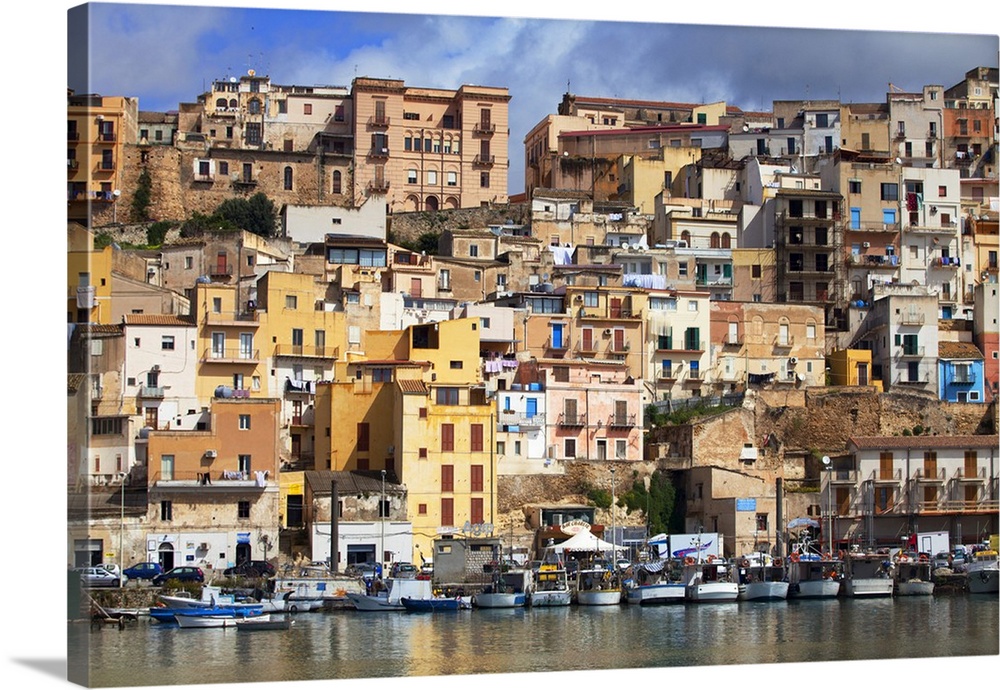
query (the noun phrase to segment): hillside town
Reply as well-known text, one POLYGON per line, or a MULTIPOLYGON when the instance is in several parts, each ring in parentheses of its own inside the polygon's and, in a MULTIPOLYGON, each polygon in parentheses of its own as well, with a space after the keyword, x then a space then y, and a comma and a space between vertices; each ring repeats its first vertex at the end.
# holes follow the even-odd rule
POLYGON ((951 85, 889 86, 882 101, 775 100, 765 113, 721 103, 685 103, 553 93, 553 110, 526 133, 509 130, 515 95, 503 86, 419 87, 391 78, 355 77, 349 86, 285 85, 253 72, 217 79, 192 101, 167 112, 144 111, 133 96, 67 93, 68 562, 71 567, 149 562, 219 571, 252 561, 328 564, 334 571, 372 563, 429 565, 447 542, 498 545, 523 564, 581 520, 594 535, 637 549, 656 533, 718 533, 725 557, 776 547, 792 537, 785 526, 795 517, 810 520, 830 550, 901 545, 918 532, 947 531, 955 544, 981 542, 1000 531, 998 423, 998 69, 974 66, 951 85), (524 190, 509 193, 510 148, 523 146, 524 190))

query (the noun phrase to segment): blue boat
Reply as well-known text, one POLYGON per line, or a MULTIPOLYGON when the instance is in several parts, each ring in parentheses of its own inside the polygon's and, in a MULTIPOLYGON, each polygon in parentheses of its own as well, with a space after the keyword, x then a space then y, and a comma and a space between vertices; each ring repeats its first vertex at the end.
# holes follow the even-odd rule
POLYGON ((440 598, 418 599, 404 597, 399 600, 407 612, 427 612, 450 611, 456 611, 469 607, 459 598, 440 598))
POLYGON ((172 608, 173 607, 150 607, 149 612, 151 619, 161 623, 177 623, 177 616, 222 616, 237 617, 256 616, 263 613, 263 604, 258 605, 242 605, 238 607, 220 606, 172 608))

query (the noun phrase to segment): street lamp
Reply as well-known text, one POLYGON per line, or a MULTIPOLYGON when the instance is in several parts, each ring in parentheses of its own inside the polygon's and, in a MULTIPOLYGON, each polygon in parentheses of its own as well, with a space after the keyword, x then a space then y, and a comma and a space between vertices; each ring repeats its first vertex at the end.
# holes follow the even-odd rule
POLYGON ((119 580, 120 588, 124 586, 123 578, 124 574, 123 549, 124 521, 124 512, 125 480, 128 474, 124 472, 119 472, 118 475, 121 480, 120 491, 120 520, 119 543, 118 555, 119 565, 119 580))
POLYGON ((380 550, 378 561, 381 567, 384 567, 384 556, 385 552, 384 545, 385 532, 384 528, 385 506, 385 482, 386 472, 384 468, 381 472, 381 501, 379 506, 380 524, 381 529, 380 550))
POLYGON ((833 518, 831 474, 832 466, 830 456, 823 456, 822 461, 827 471, 827 508, 828 530, 828 545, 829 543, 828 553, 833 553, 833 518))
POLYGON ((614 509, 615 505, 615 467, 610 468, 611 480, 611 498, 612 536, 612 557, 614 561, 614 567, 617 572, 618 569, 618 563, 615 533, 616 529, 615 524, 615 513, 614 509))

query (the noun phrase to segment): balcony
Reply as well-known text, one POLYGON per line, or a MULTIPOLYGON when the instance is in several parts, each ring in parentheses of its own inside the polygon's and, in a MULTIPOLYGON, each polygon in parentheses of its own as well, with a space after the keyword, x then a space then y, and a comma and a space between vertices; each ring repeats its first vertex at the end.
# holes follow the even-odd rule
POLYGON ((936 257, 932 259, 931 267, 957 270, 960 268, 960 260, 956 257, 936 257))
POLYGON ((380 160, 387 160, 390 156, 390 150, 386 147, 372 147, 368 153, 368 157, 373 159, 380 160))
POLYGON ((387 180, 373 180, 368 183, 367 190, 369 194, 384 194, 388 192, 390 187, 390 182, 387 180))
POLYGON ((703 287, 727 287, 732 285, 733 281, 731 277, 718 276, 710 279, 710 278, 703 276, 698 276, 696 279, 696 285, 703 287))
POLYGON ((907 233, 920 234, 954 235, 958 226, 955 222, 951 222, 946 225, 937 226, 909 225, 904 228, 907 233))
POLYGON ((326 347, 306 345, 299 345, 277 344, 274 353, 276 357, 287 357, 304 358, 327 359, 333 360, 339 357, 339 347, 326 347))
POLYGON ((914 474, 914 480, 919 483, 924 484, 939 484, 944 482, 946 478, 946 473, 945 469, 930 469, 918 468, 914 474))
POLYGON ((696 353, 705 352, 705 341, 685 341, 682 347, 674 348, 672 342, 668 340, 663 346, 658 342, 655 350, 659 352, 696 353))
POLYGON ((894 138, 899 139, 904 139, 906 138, 906 134, 905 129, 901 130, 897 130, 894 135, 894 138))
POLYGON ((241 348, 227 348, 222 350, 218 350, 211 348, 207 348, 204 352, 201 358, 202 363, 254 364, 259 363, 259 350, 255 349, 249 350, 245 350, 241 348))
POLYGON ((861 221, 856 226, 848 225, 843 229, 852 232, 878 232, 895 233, 900 231, 901 223, 897 222, 861 221))
POLYGON ((723 341, 723 347, 738 347, 743 345, 744 339, 743 334, 727 334, 723 341))
POLYGON ((79 131, 72 130, 68 132, 68 138, 67 136, 68 141, 80 141, 80 135, 79 131))
POLYGON ((924 386, 928 384, 929 380, 928 374, 925 372, 918 372, 916 379, 904 379, 902 375, 897 376, 894 382, 894 385, 912 386, 924 386))
POLYGON ((961 482, 985 482, 987 475, 986 467, 972 469, 963 467, 957 469, 954 475, 954 480, 961 482))
POLYGON ((575 349, 577 353, 588 354, 596 354, 598 350, 598 341, 595 339, 586 340, 583 338, 579 338, 575 349))
MULTIPOLYGON (((511 412, 505 411, 498 414, 498 425, 509 427, 516 427, 519 429, 528 430, 541 429, 545 424, 545 414, 528 415, 520 412, 511 412)), ((518 429, 508 429, 503 430, 514 431, 518 429)))
POLYGON ((568 349, 568 339, 563 339, 556 343, 551 336, 545 341, 544 349, 549 351, 564 352, 568 349))
POLYGON ((630 352, 630 343, 627 339, 620 342, 612 341, 608 347, 608 353, 622 354, 630 352))
POLYGON ((896 270, 899 266, 899 260, 897 256, 893 255, 857 254, 851 254, 848 258, 848 264, 852 266, 859 266, 868 269, 881 269, 896 270))
POLYGON ((608 417, 607 424, 608 428, 632 428, 636 426, 636 414, 632 413, 633 414, 615 414, 608 417))
POLYGON ((310 396, 315 394, 315 381, 298 380, 289 378, 285 380, 284 391, 285 394, 310 396))
POLYGON ((871 481, 878 485, 882 485, 899 484, 902 479, 902 469, 897 469, 895 470, 879 470, 873 471, 869 481, 871 481))
POLYGON ((925 355, 925 346, 907 347, 903 346, 896 349, 896 357, 900 359, 910 359, 923 358, 925 355))
POLYGON ((115 170, 114 161, 103 160, 95 164, 93 172, 98 173, 105 173, 112 172, 115 170))
POLYGON ((257 185, 257 181, 251 177, 244 177, 232 181, 233 186, 240 188, 255 188, 257 185))
POLYGON ((217 469, 213 468, 202 471, 189 470, 166 473, 160 472, 150 473, 148 486, 160 489, 221 493, 229 491, 261 491, 269 486, 275 486, 274 476, 270 471, 251 472, 217 469))
POLYGON ((76 158, 68 159, 67 164, 68 170, 77 170, 79 167, 79 162, 76 158))
POLYGON ((908 312, 904 312, 899 316, 898 323, 900 325, 924 325, 926 316, 924 313, 908 312))
POLYGON ((214 183, 214 175, 206 173, 205 174, 199 173, 195 173, 193 180, 194 182, 203 183, 214 183))
POLYGON ((495 125, 490 122, 478 122, 473 125, 473 131, 475 134, 486 135, 490 135, 494 134, 496 129, 495 125))
POLYGON ((785 349, 791 349, 794 345, 794 336, 790 334, 784 336, 780 335, 776 336, 773 342, 773 346, 776 348, 785 349))
POLYGON ((495 161, 495 155, 477 155, 473 160, 473 166, 481 166, 488 167, 494 165, 495 161))
POLYGON ((561 427, 574 428, 581 428, 586 426, 586 415, 580 414, 573 414, 561 413, 557 420, 557 425, 561 427))
POLYGON ((115 132, 111 131, 109 132, 104 132, 100 133, 99 138, 100 142, 108 143, 112 143, 117 140, 115 132))
POLYGON ((381 114, 377 114, 370 117, 367 122, 368 128, 385 129, 390 125, 390 119, 387 115, 381 114))
MULTIPOLYGON (((208 311, 205 314, 204 324, 214 326, 234 326, 253 327, 258 326, 259 316, 256 311, 245 311, 241 312, 233 311, 208 311)), ((230 267, 217 267, 211 271, 212 275, 229 275, 230 267), (226 271, 221 274, 220 271, 226 271)))
POLYGON ((141 386, 137 397, 145 399, 163 399, 165 395, 165 388, 160 386, 141 386))
POLYGON ((661 367, 657 369, 656 376, 657 381, 661 383, 673 383, 677 380, 677 376, 671 368, 661 367))
POLYGON ((704 380, 704 372, 694 369, 689 371, 684 381, 684 385, 700 386, 704 380))
POLYGON ((842 470, 833 470, 829 471, 829 480, 831 484, 850 485, 856 485, 858 480, 858 474, 857 470, 842 470))

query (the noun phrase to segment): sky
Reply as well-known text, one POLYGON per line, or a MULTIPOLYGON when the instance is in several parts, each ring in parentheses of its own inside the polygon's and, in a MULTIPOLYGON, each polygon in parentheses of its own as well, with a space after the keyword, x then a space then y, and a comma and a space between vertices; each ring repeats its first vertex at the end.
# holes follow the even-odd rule
POLYGON ((919 91, 926 83, 952 87, 974 66, 997 64, 998 38, 985 23, 969 23, 970 34, 930 33, 927 29, 896 32, 749 26, 700 25, 689 19, 670 25, 659 12, 660 22, 615 17, 615 21, 552 19, 520 14, 512 2, 508 17, 440 15, 431 2, 426 14, 324 11, 315 8, 357 7, 349 2, 294 2, 299 9, 269 9, 278 3, 243 2, 238 6, 90 4, 88 31, 71 31, 69 87, 78 91, 138 97, 140 110, 176 110, 180 102, 193 102, 216 79, 244 75, 250 68, 280 84, 349 86, 355 76, 397 78, 412 86, 453 89, 465 83, 509 88, 510 144, 509 193, 523 192, 523 138, 546 114, 555 113, 564 92, 594 96, 700 103, 723 101, 747 110, 771 110, 772 100, 834 99, 846 102, 884 102, 889 82, 908 91, 919 91), (89 76, 81 55, 89 49, 89 76))
MULTIPOLYGON (((138 13, 119 6, 109 20, 96 15, 92 29, 104 32, 90 43, 94 89, 106 95, 138 95, 142 109, 167 109, 194 100, 211 78, 242 73, 252 60, 279 83, 348 85, 355 74, 401 78, 411 85, 454 88, 463 81, 510 88, 512 156, 521 161, 521 140, 529 128, 555 109, 567 87, 581 95, 695 101, 721 99, 750 110, 772 101, 813 97, 882 102, 889 81, 906 89, 957 83, 968 69, 983 64, 996 65, 1000 22, 994 0, 967 0, 956 13, 945 3, 876 3, 869 0, 781 4, 771 13, 760 3, 719 0, 709 3, 633 0, 628 3, 504 0, 505 16, 562 21, 473 21, 455 17, 455 4, 436 0, 366 0, 365 11, 453 15, 432 20, 420 15, 355 17, 350 23, 314 16, 289 33, 287 15, 233 12, 232 7, 276 7, 278 2, 215 0, 209 10, 193 2, 174 2, 184 10, 163 11, 148 3, 138 13), (687 31, 658 25, 659 34, 635 30, 634 22, 668 22, 690 25, 846 28, 831 48, 827 32, 687 31), (932 39, 927 32, 989 35, 992 43, 965 36, 932 39), (903 34, 856 34, 869 27, 890 28, 903 34)), ((9 687, 65 688, 66 641, 63 612, 65 516, 61 490, 65 476, 65 289, 63 139, 67 77, 67 10, 77 2, 35 0, 12 5, 0 26, 7 93, 18 95, 17 107, 8 108, 2 177, 8 192, 2 220, 9 239, 1 279, 5 336, 0 339, 4 367, 6 467, 0 513, 7 557, 0 571, 0 588, 8 593, 7 615, 18 622, 3 639, 2 676, 9 687)), ((836 677, 848 670, 852 689, 883 688, 900 677, 925 678, 997 677, 1000 657, 880 660, 842 664, 793 664, 777 668, 719 667, 715 678, 836 677)), ((551 687, 565 683, 623 687, 639 683, 697 683, 698 669, 670 669, 477 677, 476 687, 551 687)), ((407 687, 453 690, 468 687, 468 678, 451 676, 407 681, 407 687)), ((391 690, 400 684, 390 678, 335 682, 336 690, 391 690)), ((358 6, 338 0, 290 0, 294 8, 350 10, 358 6)), ((317 681, 293 684, 254 683, 253 690, 332 687, 317 681)), ((471 3, 467 13, 486 14, 492 3, 471 3)), ((170 682, 142 677, 139 662, 136 683, 170 682)), ((205 683, 198 690, 238 687, 205 683)))

